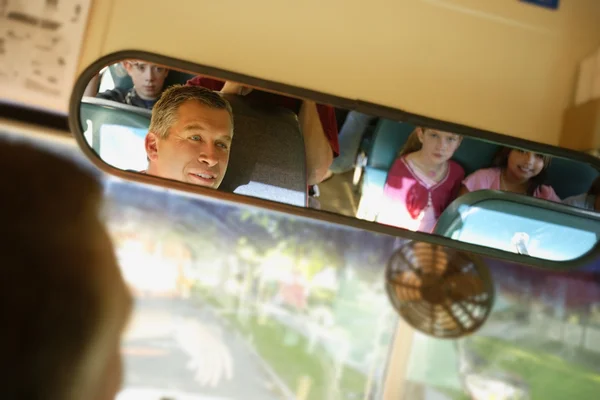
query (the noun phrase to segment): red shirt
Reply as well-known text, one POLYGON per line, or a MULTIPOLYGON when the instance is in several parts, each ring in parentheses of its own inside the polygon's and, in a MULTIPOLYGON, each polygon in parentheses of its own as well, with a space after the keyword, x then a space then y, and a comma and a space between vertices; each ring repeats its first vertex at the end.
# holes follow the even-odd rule
POLYGON ((403 156, 396 160, 388 173, 387 179, 384 188, 384 194, 388 197, 392 198, 400 204, 404 204, 412 217, 415 218, 424 210, 428 203, 429 195, 431 194, 432 205, 434 209, 436 217, 439 217, 448 205, 457 197, 464 175, 464 170, 459 164, 452 160, 448 161, 448 170, 445 177, 438 183, 431 187, 427 187, 413 172, 403 156))
MULTIPOLYGON (((339 155, 338 131, 334 108, 330 106, 318 104, 316 106, 324 132, 327 137, 335 157, 339 155)), ((282 107, 289 109, 298 115, 303 100, 286 96, 258 90, 254 90, 246 96, 259 100, 262 104, 269 104, 282 107)), ((201 86, 216 91, 220 91, 226 82, 202 76, 197 76, 187 81, 186 85, 201 86)))
POLYGON ((409 164, 404 156, 395 161, 388 173, 387 179, 383 190, 384 198, 377 221, 386 224, 414 231, 433 232, 437 220, 444 210, 457 196, 461 183, 464 178, 464 170, 460 165, 452 160, 448 161, 448 170, 445 176, 437 183, 431 186, 420 179, 409 164))

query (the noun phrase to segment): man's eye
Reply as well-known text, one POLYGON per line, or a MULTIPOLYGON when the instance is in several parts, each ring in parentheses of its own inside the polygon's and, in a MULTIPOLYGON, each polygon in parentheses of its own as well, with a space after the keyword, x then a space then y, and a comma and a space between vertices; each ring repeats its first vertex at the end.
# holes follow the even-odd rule
POLYGON ((221 148, 226 150, 227 148, 228 150, 228 146, 224 143, 217 143, 217 147, 218 146, 221 148))
POLYGON ((200 141, 201 139, 202 138, 198 135, 192 135, 191 137, 190 135, 190 140, 196 141, 200 141))

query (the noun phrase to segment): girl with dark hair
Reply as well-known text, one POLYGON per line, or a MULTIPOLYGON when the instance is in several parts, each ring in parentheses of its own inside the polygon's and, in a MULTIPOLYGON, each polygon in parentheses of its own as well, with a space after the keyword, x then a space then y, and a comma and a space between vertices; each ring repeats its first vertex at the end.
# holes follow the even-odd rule
POLYGON ((432 232, 437 220, 443 211, 457 196, 461 182, 464 177, 464 169, 458 164, 450 159, 461 143, 462 137, 456 134, 425 128, 417 127, 411 134, 388 173, 383 193, 383 204, 375 221, 414 231, 432 232))
POLYGON ((461 194, 479 190, 498 190, 522 194, 556 202, 561 201, 551 186, 543 185, 546 179, 547 169, 551 161, 551 157, 541 154, 514 148, 504 147, 499 150, 494 159, 491 168, 481 169, 468 176, 463 182, 461 194))
POLYGON ((600 212, 600 175, 593 182, 587 192, 579 195, 573 196, 568 198, 563 201, 564 204, 593 211, 600 212))

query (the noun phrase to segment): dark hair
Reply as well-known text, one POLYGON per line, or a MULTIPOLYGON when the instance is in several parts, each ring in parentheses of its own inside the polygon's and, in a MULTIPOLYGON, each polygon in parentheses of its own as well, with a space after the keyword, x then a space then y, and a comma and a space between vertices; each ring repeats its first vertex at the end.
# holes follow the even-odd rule
POLYGON ((592 183, 587 193, 590 195, 596 196, 600 195, 600 176, 598 176, 592 183))
POLYGON ((420 150, 422 148, 422 144, 418 136, 419 131, 425 131, 420 127, 416 127, 411 133, 407 139, 407 140, 398 153, 397 158, 401 157, 420 150))
MULTIPOLYGON (((544 164, 542 171, 537 175, 529 179, 526 194, 530 196, 533 196, 537 189, 545 183, 547 178, 547 169, 551 162, 551 157, 547 155, 542 155, 544 164)), ((502 147, 498 151, 494 157, 492 164, 493 167, 504 169, 508 166, 508 160, 510 153, 514 150, 520 150, 516 148, 506 147, 502 147)))
POLYGON ((29 399, 70 399, 77 397, 82 384, 81 373, 82 365, 100 326, 105 323, 103 296, 90 273, 84 272, 97 254, 94 234, 100 231, 102 225, 98 216, 102 190, 94 177, 73 163, 57 156, 19 143, 0 141, 0 170, 4 171, 2 179, 2 195, 0 199, 0 291, 2 298, 0 317, 4 327, 0 334, 1 374, 3 378, 2 397, 29 399))

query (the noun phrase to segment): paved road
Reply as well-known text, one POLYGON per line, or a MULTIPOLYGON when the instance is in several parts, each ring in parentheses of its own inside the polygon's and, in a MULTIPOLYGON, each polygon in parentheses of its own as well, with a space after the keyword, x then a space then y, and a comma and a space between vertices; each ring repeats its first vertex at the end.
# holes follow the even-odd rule
MULTIPOLYGON (((227 327, 206 307, 198 307, 181 300, 157 299, 147 299, 137 302, 135 315, 127 334, 124 345, 125 361, 125 388, 154 388, 162 390, 173 390, 202 396, 196 398, 217 399, 251 399, 278 400, 284 398, 279 392, 275 383, 263 367, 262 362, 235 331, 227 327)), ((175 396, 173 400, 178 400, 186 396, 175 396)))

